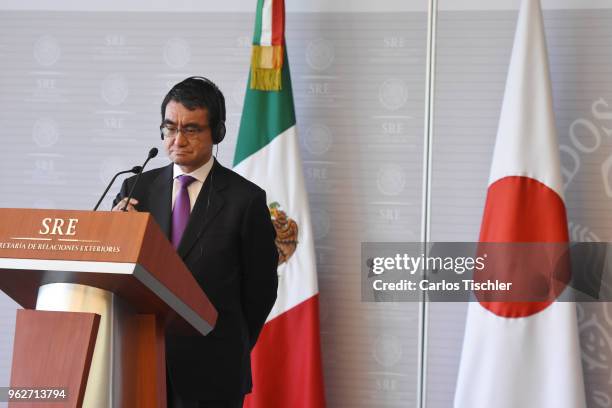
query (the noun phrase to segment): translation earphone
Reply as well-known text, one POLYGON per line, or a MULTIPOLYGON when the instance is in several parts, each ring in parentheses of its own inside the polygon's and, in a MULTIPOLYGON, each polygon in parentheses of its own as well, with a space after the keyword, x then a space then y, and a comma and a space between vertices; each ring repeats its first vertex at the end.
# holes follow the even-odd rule
POLYGON ((223 95, 217 86, 213 82, 206 78, 201 76, 193 76, 188 78, 187 78, 175 85, 173 88, 178 86, 186 81, 193 80, 202 81, 206 85, 212 88, 216 96, 216 102, 218 110, 218 118, 216 118, 216 122, 211 129, 212 144, 219 144, 225 138, 226 132, 226 124, 225 126, 226 115, 225 100, 223 95))

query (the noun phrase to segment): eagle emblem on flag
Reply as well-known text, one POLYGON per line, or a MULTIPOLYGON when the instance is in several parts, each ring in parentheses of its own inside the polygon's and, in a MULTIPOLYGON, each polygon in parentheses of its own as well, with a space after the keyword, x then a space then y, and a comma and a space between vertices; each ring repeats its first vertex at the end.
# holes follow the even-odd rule
POLYGON ((298 225, 295 220, 289 218, 285 212, 280 209, 281 205, 277 202, 274 202, 268 205, 271 217, 276 233, 275 243, 279 254, 279 265, 280 265, 288 261, 295 251, 298 243, 298 225))

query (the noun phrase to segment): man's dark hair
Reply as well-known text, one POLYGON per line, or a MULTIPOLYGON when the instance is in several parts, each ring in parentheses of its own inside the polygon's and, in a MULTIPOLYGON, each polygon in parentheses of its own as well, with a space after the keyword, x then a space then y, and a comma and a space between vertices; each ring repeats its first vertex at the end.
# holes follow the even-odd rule
POLYGON ((171 100, 180 103, 190 110, 201 108, 207 109, 209 116, 209 125, 213 128, 217 126, 220 121, 225 121, 225 103, 224 96, 214 83, 203 77, 190 77, 174 85, 165 97, 161 106, 161 113, 162 121, 164 120, 166 107, 171 100))

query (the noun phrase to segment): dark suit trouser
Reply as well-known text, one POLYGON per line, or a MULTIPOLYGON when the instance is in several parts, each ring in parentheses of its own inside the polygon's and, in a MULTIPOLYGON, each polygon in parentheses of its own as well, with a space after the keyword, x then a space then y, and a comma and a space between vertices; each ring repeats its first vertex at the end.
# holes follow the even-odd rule
POLYGON ((243 404, 244 396, 234 400, 216 401, 180 401, 176 399, 168 404, 168 408, 242 408, 243 404))
POLYGON ((243 406, 244 396, 240 396, 239 398, 228 400, 200 401, 187 401, 178 396, 174 391, 170 380, 167 376, 167 408, 242 408, 243 406))

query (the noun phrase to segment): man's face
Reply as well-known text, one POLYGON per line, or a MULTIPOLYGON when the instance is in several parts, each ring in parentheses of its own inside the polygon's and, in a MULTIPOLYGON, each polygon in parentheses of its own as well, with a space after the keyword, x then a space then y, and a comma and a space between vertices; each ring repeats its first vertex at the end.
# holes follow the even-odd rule
POLYGON ((163 125, 182 130, 173 137, 164 137, 164 146, 169 157, 175 164, 179 165, 184 172, 188 173, 195 170, 204 164, 211 158, 213 145, 211 130, 209 126, 208 110, 203 108, 198 108, 190 110, 180 103, 175 101, 170 101, 166 107, 163 125), (200 129, 202 130, 191 135, 183 131, 185 129, 200 129))

